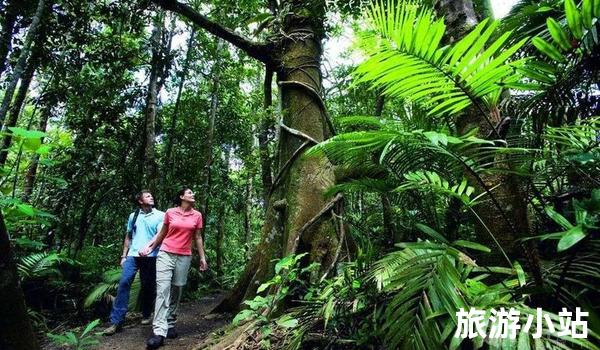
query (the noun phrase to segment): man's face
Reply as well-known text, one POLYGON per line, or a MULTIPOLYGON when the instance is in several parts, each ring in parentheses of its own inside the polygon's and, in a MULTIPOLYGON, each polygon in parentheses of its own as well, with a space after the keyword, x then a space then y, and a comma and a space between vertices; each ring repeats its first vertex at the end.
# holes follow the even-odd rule
POLYGON ((152 195, 153 194, 145 192, 147 193, 143 193, 142 196, 141 200, 139 201, 140 205, 154 206, 154 200, 152 195))

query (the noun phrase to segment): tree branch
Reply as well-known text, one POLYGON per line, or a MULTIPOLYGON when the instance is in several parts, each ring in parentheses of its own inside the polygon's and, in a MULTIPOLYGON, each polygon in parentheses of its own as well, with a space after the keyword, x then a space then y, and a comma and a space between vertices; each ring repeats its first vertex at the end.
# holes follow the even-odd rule
POLYGON ((271 46, 267 43, 258 43, 246 38, 229 28, 225 27, 218 23, 211 20, 205 16, 199 13, 190 6, 186 4, 181 3, 176 0, 150 0, 167 10, 169 10, 184 16, 190 20, 196 25, 202 28, 216 36, 232 44, 243 51, 250 56, 268 65, 271 60, 271 46))

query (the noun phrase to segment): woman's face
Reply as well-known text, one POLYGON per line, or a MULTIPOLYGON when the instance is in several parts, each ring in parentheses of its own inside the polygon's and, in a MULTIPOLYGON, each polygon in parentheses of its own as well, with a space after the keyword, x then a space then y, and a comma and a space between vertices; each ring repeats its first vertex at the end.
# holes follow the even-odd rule
POLYGON ((190 203, 194 203, 195 201, 194 194, 192 190, 190 189, 186 189, 183 195, 181 196, 180 197, 182 201, 185 201, 190 203))

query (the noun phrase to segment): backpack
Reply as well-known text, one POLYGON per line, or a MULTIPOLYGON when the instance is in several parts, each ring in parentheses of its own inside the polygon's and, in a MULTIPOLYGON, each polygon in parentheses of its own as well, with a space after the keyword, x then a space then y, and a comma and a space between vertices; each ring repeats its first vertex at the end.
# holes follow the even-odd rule
POLYGON ((130 240, 133 239, 133 235, 137 229, 136 222, 141 209, 139 207, 135 212, 132 223, 132 230, 128 232, 129 238, 130 240))

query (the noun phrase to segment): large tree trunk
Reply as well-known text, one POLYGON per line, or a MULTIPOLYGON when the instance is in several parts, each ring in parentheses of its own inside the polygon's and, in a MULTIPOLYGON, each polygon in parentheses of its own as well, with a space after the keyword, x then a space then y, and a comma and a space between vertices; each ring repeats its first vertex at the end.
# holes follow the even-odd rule
MULTIPOLYGON (((33 78, 35 70, 37 66, 37 53, 34 52, 30 58, 26 69, 23 74, 19 88, 16 96, 4 125, 3 130, 10 133, 3 137, 2 142, 0 145, 0 167, 5 165, 8 155, 8 147, 10 147, 12 139, 10 132, 7 128, 16 126, 20 113, 28 92, 30 84, 33 78)), ((38 48, 33 50, 38 52, 38 48)))
POLYGON ((0 349, 7 350, 34 350, 39 349, 37 339, 30 322, 28 316, 23 293, 20 287, 17 272, 16 266, 11 250, 9 236, 4 221, 1 210, 0 211, 0 316, 0 349))
POLYGON ((223 48, 224 43, 221 39, 217 38, 216 43, 215 61, 210 72, 213 78, 213 83, 211 95, 211 104, 208 122, 208 127, 206 135, 206 145, 204 159, 205 161, 202 173, 202 188, 200 192, 200 209, 205 217, 208 217, 209 213, 209 202, 211 182, 211 166, 213 162, 213 144, 215 128, 215 122, 217 113, 219 106, 219 101, 221 52, 223 48))
POLYGON ((17 15, 16 0, 9 0, 7 6, 4 8, 5 12, 4 20, 2 24, 2 31, 0 34, 0 77, 1 77, 6 67, 6 61, 9 53, 11 49, 12 42, 12 38, 15 24, 17 19, 17 15))
POLYGON ((320 264, 322 270, 312 275, 313 279, 330 270, 339 255, 336 226, 331 214, 339 205, 340 195, 331 200, 324 198, 323 192, 333 185, 335 178, 331 164, 323 157, 302 157, 308 147, 331 136, 333 132, 321 96, 321 75, 320 68, 324 30, 325 2, 321 0, 304 1, 296 0, 283 1, 280 6, 287 9, 281 28, 269 42, 261 43, 254 42, 215 22, 200 14, 190 7, 175 0, 152 0, 165 8, 182 14, 204 29, 236 46, 252 57, 262 62, 277 73, 283 117, 278 148, 279 172, 273 183, 260 243, 232 292, 217 308, 221 310, 237 310, 242 300, 254 296, 259 285, 273 274, 273 259, 297 252, 309 252, 308 261, 320 264))
POLYGON ((302 8, 301 4, 294 3, 298 12, 286 18, 284 28, 286 36, 283 40, 280 55, 277 60, 280 64, 277 70, 283 115, 283 124, 280 129, 279 152, 279 173, 273 184, 273 189, 262 234, 262 239, 232 292, 217 309, 222 310, 237 310, 243 300, 254 296, 259 285, 273 274, 273 260, 293 253, 308 252, 310 261, 320 263, 322 273, 335 263, 335 253, 338 243, 335 227, 331 215, 334 206, 323 196, 323 192, 334 184, 334 175, 331 165, 323 158, 318 157, 306 158, 300 156, 313 141, 321 142, 331 136, 324 105, 320 97, 321 87, 321 77, 320 66, 322 50, 321 31, 322 17, 318 16, 312 20, 298 15, 302 8))
MULTIPOLYGON (((520 180, 516 175, 502 174, 483 174, 479 177, 468 172, 464 175, 470 180, 471 185, 475 186, 479 192, 488 192, 487 201, 473 208, 479 217, 475 222, 475 229, 478 237, 478 241, 492 249, 492 253, 480 256, 480 261, 489 265, 510 265, 499 246, 505 251, 508 256, 509 260, 513 259, 521 252, 528 254, 529 262, 535 274, 539 276, 539 268, 537 260, 537 255, 532 245, 529 249, 519 250, 516 246, 517 239, 529 234, 530 229, 527 208, 527 196, 520 180)), ((436 11, 445 17, 447 32, 445 39, 448 43, 456 42, 466 35, 470 29, 478 23, 478 17, 474 10, 472 0, 438 0, 436 4, 436 11)), ((486 139, 503 139, 507 136, 498 130, 497 126, 501 123, 502 119, 498 110, 488 112, 472 107, 457 119, 457 130, 459 134, 464 134, 474 127, 478 128, 478 137, 486 139)), ((505 166, 509 171, 509 164, 503 159, 497 158, 498 166, 505 166)))
POLYGON ((1 105, 0 106, 0 125, 3 124, 11 102, 15 90, 18 82, 20 80, 23 73, 33 44, 34 38, 36 38, 46 6, 46 0, 39 0, 34 17, 28 31, 18 60, 15 66, 7 88, 1 105))

